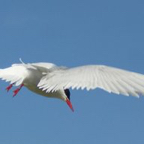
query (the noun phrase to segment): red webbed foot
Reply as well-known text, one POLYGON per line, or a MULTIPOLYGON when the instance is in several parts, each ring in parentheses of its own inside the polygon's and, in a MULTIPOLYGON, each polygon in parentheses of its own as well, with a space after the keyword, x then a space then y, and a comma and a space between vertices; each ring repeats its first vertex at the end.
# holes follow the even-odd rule
POLYGON ((7 92, 12 88, 13 84, 11 84, 6 88, 7 92))
POLYGON ((13 97, 16 96, 21 89, 24 85, 25 84, 21 84, 20 87, 13 91, 14 95, 13 93, 13 97))

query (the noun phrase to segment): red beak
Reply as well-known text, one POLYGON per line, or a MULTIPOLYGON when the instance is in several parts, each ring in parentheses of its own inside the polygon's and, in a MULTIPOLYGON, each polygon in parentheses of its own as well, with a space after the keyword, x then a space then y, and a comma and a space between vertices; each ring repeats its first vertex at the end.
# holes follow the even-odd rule
POLYGON ((69 99, 67 97, 66 102, 67 104, 74 113, 74 111, 73 107, 69 99))

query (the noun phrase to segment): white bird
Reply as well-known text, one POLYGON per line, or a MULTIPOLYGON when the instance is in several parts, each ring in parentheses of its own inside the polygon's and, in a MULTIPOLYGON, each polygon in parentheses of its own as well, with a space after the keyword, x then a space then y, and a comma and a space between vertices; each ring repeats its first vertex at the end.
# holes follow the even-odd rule
POLYGON ((18 86, 20 86, 15 90, 14 91, 14 96, 18 93, 23 86, 27 87, 30 90, 36 93, 47 97, 54 98, 58 98, 66 102, 71 109, 73 112, 74 110, 70 101, 70 93, 69 88, 76 89, 84 89, 86 88, 88 90, 93 89, 100 88, 110 93, 121 94, 127 96, 131 95, 134 96, 139 97, 139 95, 144 95, 144 75, 137 73, 124 70, 107 66, 101 65, 90 65, 75 67, 73 68, 59 67, 51 63, 29 63, 27 64, 23 63, 21 59, 20 58, 21 63, 19 64, 14 64, 10 67, 4 69, 0 69, 0 78, 5 81, 10 82, 10 85, 6 88, 8 92, 12 87, 13 85, 18 86))

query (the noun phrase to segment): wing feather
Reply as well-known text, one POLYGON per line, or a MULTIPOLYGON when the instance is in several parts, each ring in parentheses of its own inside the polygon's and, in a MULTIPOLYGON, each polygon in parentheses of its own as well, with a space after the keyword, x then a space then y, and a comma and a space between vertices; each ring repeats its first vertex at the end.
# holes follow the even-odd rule
POLYGON ((5 82, 10 82, 11 84, 15 84, 17 86, 23 83, 24 79, 28 76, 28 70, 22 65, 12 65, 12 67, 6 68, 4 69, 0 69, 0 77, 1 79, 7 81, 5 82))
POLYGON ((48 74, 44 77, 43 77, 38 85, 38 87, 48 92, 52 91, 56 91, 61 88, 65 88, 64 89, 68 88, 77 89, 81 88, 82 89, 86 88, 88 90, 98 88, 100 88, 108 92, 112 92, 118 94, 122 94, 128 96, 130 95, 138 97, 140 94, 144 94, 144 75, 124 70, 116 68, 100 65, 87 65, 89 66, 84 66, 58 71, 51 72, 51 74, 48 74))
POLYGON ((100 73, 102 74, 100 75, 103 75, 102 79, 101 79, 103 82, 105 86, 106 87, 101 88, 109 92, 110 94, 112 91, 115 92, 117 91, 114 87, 112 83, 110 83, 109 76, 107 76, 107 74, 100 73))

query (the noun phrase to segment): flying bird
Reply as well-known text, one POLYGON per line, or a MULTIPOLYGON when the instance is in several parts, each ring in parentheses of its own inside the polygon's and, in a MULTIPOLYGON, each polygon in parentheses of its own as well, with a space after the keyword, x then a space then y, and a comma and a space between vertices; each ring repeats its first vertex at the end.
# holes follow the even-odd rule
POLYGON ((16 96, 23 86, 36 93, 50 98, 57 98, 62 100, 65 101, 72 111, 74 111, 72 104, 70 100, 70 88, 73 89, 85 89, 89 90, 99 88, 104 90, 110 93, 121 94, 127 96, 131 95, 132 96, 139 97, 140 95, 144 95, 144 75, 142 74, 137 73, 124 70, 116 68, 103 65, 88 65, 71 68, 63 67, 59 67, 52 63, 25 63, 20 59, 21 63, 17 64, 14 64, 10 67, 2 69, 0 69, 0 77, 1 79, 7 81, 5 82, 10 82, 10 85, 5 89, 8 91, 14 86, 18 86, 18 88, 13 91, 13 96, 16 96))

